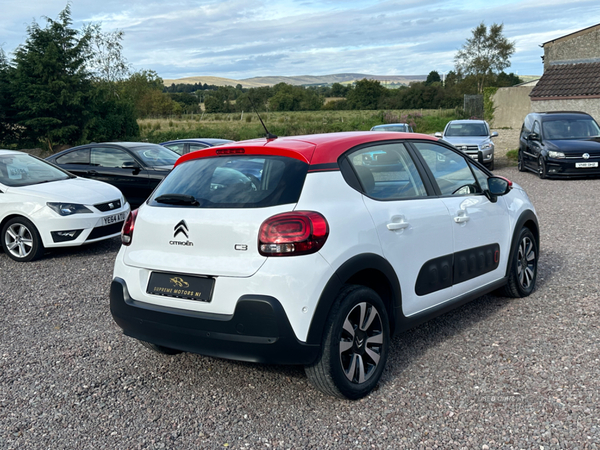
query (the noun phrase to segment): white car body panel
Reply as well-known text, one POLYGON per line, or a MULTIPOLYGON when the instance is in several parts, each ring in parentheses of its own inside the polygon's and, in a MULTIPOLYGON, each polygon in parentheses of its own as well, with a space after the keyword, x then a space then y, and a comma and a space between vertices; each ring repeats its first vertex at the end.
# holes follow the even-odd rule
POLYGON ((35 185, 18 187, 11 187, 0 184, 0 222, 10 216, 22 216, 31 220, 36 227, 45 248, 76 246, 118 236, 119 232, 96 239, 86 240, 95 227, 102 226, 104 218, 118 214, 122 217, 126 218, 130 208, 117 188, 105 183, 82 178, 73 178, 35 185), (56 202, 75 203, 85 205, 93 213, 77 214, 66 216, 61 216, 45 204, 49 202, 56 202), (83 229, 82 233, 74 240, 62 242, 54 242, 51 235, 52 231, 70 230, 83 229), (116 200, 121 200, 122 208, 102 212, 93 207, 94 204, 104 203, 116 200))

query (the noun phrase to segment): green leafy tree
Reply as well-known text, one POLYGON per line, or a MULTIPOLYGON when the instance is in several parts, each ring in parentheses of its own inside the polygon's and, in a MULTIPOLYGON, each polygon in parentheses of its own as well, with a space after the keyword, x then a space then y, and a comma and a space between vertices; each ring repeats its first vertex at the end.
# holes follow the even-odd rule
POLYGON ((348 104, 352 109, 367 110, 373 110, 378 108, 379 100, 385 95, 386 88, 381 85, 379 81, 363 79, 356 83, 354 88, 349 91, 346 97, 348 104))
POLYGON ((132 103, 137 117, 144 117, 154 115, 172 114, 181 108, 165 93, 163 93, 163 81, 154 70, 142 70, 133 73, 126 79, 119 81, 117 85, 119 96, 124 99, 132 103))
POLYGON ((430 85, 434 83, 441 83, 442 81, 440 76, 438 72, 436 71, 431 71, 428 75, 426 81, 425 80, 425 85, 430 85))
POLYGON ((492 74, 501 72, 506 68, 510 66, 510 56, 515 52, 515 43, 508 40, 503 34, 503 24, 492 24, 489 30, 483 22, 472 30, 472 37, 467 39, 461 50, 458 51, 455 56, 455 64, 459 73, 467 75, 472 75, 476 78, 477 86, 477 93, 483 93, 483 89, 492 74))
POLYGON ((341 84, 336 82, 332 84, 331 89, 329 95, 329 97, 346 97, 347 94, 350 88, 341 84))
POLYGON ((122 41, 124 37, 124 32, 119 30, 112 32, 102 32, 100 24, 90 24, 83 28, 85 33, 90 35, 90 55, 88 61, 92 75, 98 80, 113 83, 127 78, 130 74, 130 66, 123 54, 123 50, 122 41))
POLYGON ((0 47, 0 142, 11 143, 15 141, 18 135, 18 128, 16 125, 16 111, 14 107, 14 90, 11 85, 11 81, 14 70, 4 52, 0 47))
POLYGON ((46 17, 47 25, 44 29, 35 22, 27 28, 28 37, 25 43, 17 48, 14 54, 14 71, 11 84, 14 90, 14 106, 18 111, 16 116, 22 139, 42 142, 45 149, 51 150, 55 144, 63 144, 77 142, 82 138, 89 115, 88 104, 92 89, 90 74, 87 69, 87 57, 89 53, 90 33, 80 33, 71 27, 70 9, 68 5, 59 15, 57 21, 46 17))

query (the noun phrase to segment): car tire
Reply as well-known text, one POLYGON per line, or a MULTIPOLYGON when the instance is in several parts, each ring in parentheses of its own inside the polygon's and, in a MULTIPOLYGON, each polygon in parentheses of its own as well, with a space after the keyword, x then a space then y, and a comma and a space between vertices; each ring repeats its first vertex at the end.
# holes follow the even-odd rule
POLYGON ((505 297, 520 298, 530 295, 534 290, 537 276, 538 256, 539 258, 538 246, 534 236, 529 228, 524 227, 519 233, 517 247, 510 265, 507 283, 504 288, 505 297))
POLYGON ((540 179, 546 179, 547 177, 547 170, 546 165, 542 156, 541 155, 538 159, 538 175, 540 179))
POLYGON ((522 150, 518 150, 517 159, 517 167, 519 172, 525 172, 526 170, 524 166, 522 150))
POLYGON ((493 159, 492 162, 487 166, 488 170, 493 171, 495 167, 495 162, 493 159))
POLYGON ((1 239, 4 252, 12 259, 19 262, 26 262, 33 261, 42 257, 44 252, 44 248, 38 231, 34 224, 29 220, 23 217, 16 217, 6 222, 2 229, 1 239))
POLYGON ((144 341, 140 341, 141 344, 147 348, 152 350, 158 353, 168 355, 174 355, 178 354, 183 353, 182 351, 159 345, 144 341))
POLYGON ((389 351, 390 339, 390 329, 387 309, 378 294, 370 288, 356 285, 347 285, 339 293, 330 313, 325 327, 321 355, 315 363, 304 368, 309 380, 316 388, 329 395, 354 400, 366 396, 377 386, 386 363, 389 351))

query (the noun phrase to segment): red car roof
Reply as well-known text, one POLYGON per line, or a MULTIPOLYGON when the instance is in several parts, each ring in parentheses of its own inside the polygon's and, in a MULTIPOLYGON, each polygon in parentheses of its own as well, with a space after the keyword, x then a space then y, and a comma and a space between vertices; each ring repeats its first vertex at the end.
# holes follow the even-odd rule
POLYGON ((180 157, 176 162, 176 166, 188 160, 230 154, 269 155, 285 156, 301 160, 313 166, 336 163, 339 157, 348 150, 359 145, 372 142, 399 140, 430 140, 435 141, 439 139, 428 135, 413 133, 386 132, 362 131, 364 132, 347 132, 307 135, 300 136, 280 137, 268 140, 264 138, 237 142, 216 147, 212 147, 188 153, 180 157))

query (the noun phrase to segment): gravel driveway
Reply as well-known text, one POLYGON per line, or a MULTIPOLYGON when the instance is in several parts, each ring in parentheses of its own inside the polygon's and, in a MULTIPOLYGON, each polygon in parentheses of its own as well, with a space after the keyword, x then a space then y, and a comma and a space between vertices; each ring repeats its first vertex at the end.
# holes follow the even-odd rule
POLYGON ((165 356, 151 352, 123 334, 113 322, 108 309, 108 294, 114 257, 119 247, 118 239, 75 250, 53 251, 40 261, 19 265, 0 252, 0 449, 318 449, 322 448, 449 449, 594 449, 600 447, 600 305, 600 267, 597 242, 600 232, 600 216, 595 192, 600 189, 600 180, 540 180, 532 173, 519 173, 514 166, 500 164, 495 172, 524 186, 538 209, 541 227, 541 257, 537 290, 529 298, 512 300, 488 295, 394 339, 390 359, 379 388, 366 398, 355 402, 332 399, 311 388, 301 368, 245 364, 189 354, 165 356))

